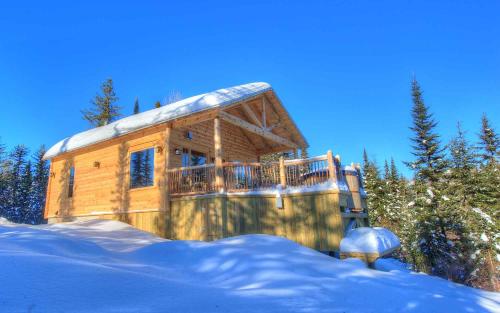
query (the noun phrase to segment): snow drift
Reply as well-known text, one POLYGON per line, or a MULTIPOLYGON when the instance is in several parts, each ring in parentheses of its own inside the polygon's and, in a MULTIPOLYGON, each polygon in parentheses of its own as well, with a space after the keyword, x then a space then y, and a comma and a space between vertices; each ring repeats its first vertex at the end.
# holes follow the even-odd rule
POLYGON ((327 256, 283 238, 264 235, 252 235, 240 236, 208 243, 193 241, 168 241, 134 229, 125 224, 111 221, 88 221, 44 226, 0 225, 0 312, 279 312, 499 312, 500 295, 459 285, 434 277, 410 272, 396 271, 383 272, 369 269, 359 260, 351 259, 342 261, 327 256))

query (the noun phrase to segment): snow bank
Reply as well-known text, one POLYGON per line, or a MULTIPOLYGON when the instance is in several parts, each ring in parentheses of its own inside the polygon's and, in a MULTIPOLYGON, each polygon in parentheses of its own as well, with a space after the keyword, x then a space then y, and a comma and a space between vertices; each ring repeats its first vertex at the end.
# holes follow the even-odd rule
POLYGON ((49 149, 44 156, 44 159, 49 159, 59 154, 87 146, 136 131, 141 129, 166 122, 181 117, 217 107, 223 107, 249 98, 265 92, 273 88, 268 84, 263 82, 256 82, 218 90, 184 99, 174 103, 155 109, 147 111, 124 118, 110 124, 85 131, 64 139, 57 143, 49 149))
POLYGON ((398 260, 393 258, 379 258, 381 259, 377 259, 374 263, 374 268, 377 270, 388 272, 393 271, 400 271, 410 273, 411 269, 409 265, 398 260))
POLYGON ((340 253, 376 253, 382 255, 399 247, 400 247, 400 242, 397 236, 386 228, 380 227, 362 227, 350 230, 346 237, 341 240, 340 247, 340 253))
POLYGON ((338 260, 304 247, 284 238, 264 235, 245 235, 208 243, 195 241, 169 241, 150 236, 118 222, 108 220, 38 226, 0 226, 0 312, 184 312, 189 313, 204 312, 379 312, 499 312, 500 295, 459 285, 431 276, 399 271, 384 272, 369 269, 359 260, 338 260))

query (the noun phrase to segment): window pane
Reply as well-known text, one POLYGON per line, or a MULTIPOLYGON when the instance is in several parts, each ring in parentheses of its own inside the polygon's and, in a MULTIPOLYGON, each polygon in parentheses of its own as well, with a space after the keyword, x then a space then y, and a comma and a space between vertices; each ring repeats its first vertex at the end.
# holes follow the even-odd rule
POLYGON ((130 188, 136 188, 150 186, 154 186, 154 148, 148 149, 131 153, 130 168, 130 188))
POLYGON ((203 153, 192 150, 191 153, 191 166, 205 165, 206 163, 206 155, 203 153))
POLYGON ((185 167, 186 167, 190 166, 189 157, 189 150, 187 149, 183 149, 182 156, 182 165, 180 166, 185 167))
POLYGON ((72 167, 70 168, 69 177, 68 192, 68 196, 69 198, 73 197, 74 181, 74 176, 75 174, 74 167, 72 167))

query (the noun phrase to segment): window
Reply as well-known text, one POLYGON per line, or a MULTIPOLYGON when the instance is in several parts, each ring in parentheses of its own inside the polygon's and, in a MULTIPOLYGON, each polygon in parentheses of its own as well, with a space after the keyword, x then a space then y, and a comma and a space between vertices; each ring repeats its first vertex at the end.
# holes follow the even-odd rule
POLYGON ((207 162, 207 158, 205 153, 187 149, 183 149, 182 158, 182 167, 205 165, 207 162))
POLYGON ((131 153, 130 162, 130 188, 137 188, 150 186, 154 186, 154 148, 147 149, 131 153))
POLYGON ((203 153, 192 150, 191 153, 191 166, 204 165, 206 164, 207 159, 205 154, 203 153))
POLYGON ((75 170, 74 167, 71 167, 69 173, 68 193, 68 198, 72 198, 73 197, 74 183, 75 170))

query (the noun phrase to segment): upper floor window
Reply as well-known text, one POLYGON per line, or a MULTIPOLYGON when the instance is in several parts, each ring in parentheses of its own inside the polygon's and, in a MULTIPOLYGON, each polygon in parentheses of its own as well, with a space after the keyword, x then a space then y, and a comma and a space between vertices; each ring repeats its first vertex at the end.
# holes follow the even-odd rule
POLYGON ((154 186, 154 148, 147 149, 131 153, 130 164, 130 188, 137 188, 150 186, 154 186))
POLYGON ((74 185, 74 181, 75 171, 74 167, 71 167, 69 173, 68 193, 68 198, 72 198, 73 197, 74 185))

